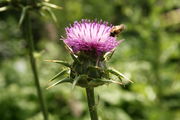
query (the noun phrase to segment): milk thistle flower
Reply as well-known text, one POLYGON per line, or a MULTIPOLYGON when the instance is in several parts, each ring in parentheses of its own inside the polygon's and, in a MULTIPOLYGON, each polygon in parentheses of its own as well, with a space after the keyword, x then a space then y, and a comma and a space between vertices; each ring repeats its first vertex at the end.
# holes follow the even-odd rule
POLYGON ((114 69, 110 68, 107 67, 106 62, 106 61, 110 59, 115 49, 122 41, 117 41, 116 39, 118 34, 124 29, 124 25, 114 26, 108 24, 108 22, 98 21, 83 20, 79 22, 73 22, 75 23, 71 26, 66 28, 66 37, 64 37, 60 40, 63 40, 70 54, 73 59, 73 63, 68 63, 63 61, 57 60, 48 60, 46 61, 52 62, 59 63, 69 68, 61 71, 50 80, 51 81, 65 74, 68 74, 68 77, 62 79, 58 81, 49 87, 47 88, 49 88, 61 83, 68 82, 72 83, 72 87, 73 89, 75 85, 77 85, 86 89, 87 96, 89 109, 91 117, 91 120, 98 120, 95 103, 94 96, 94 88, 101 85, 106 84, 113 83, 122 84, 122 81, 118 81, 112 79, 110 75, 115 75, 120 80, 124 78, 128 80, 123 74, 114 69))
POLYGON ((83 51, 87 53, 87 54, 92 53, 92 54, 101 55, 114 49, 120 42, 116 40, 116 37, 114 37, 110 36, 110 30, 112 29, 112 25, 108 26, 108 22, 104 22, 100 21, 100 22, 95 21, 95 22, 88 20, 83 20, 80 22, 74 22, 73 26, 69 27, 66 28, 66 33, 67 37, 63 39, 66 44, 71 48, 72 48, 73 52, 75 53, 83 51))

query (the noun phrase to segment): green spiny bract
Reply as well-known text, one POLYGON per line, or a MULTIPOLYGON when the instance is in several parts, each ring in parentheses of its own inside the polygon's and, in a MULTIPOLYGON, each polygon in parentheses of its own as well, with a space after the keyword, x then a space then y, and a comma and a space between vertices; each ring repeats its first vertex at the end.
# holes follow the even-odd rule
MULTIPOLYGON (((63 70, 52 78, 50 81, 51 81, 65 74, 66 74, 67 77, 62 79, 58 81, 52 85, 47 88, 50 88, 59 84, 67 82, 72 83, 72 87, 73 89, 75 85, 86 88, 91 87, 95 87, 110 83, 123 84, 121 83, 123 82, 119 81, 112 80, 111 74, 117 76, 119 79, 120 81, 123 77, 124 78, 128 80, 123 74, 118 72, 118 71, 111 68, 108 68, 106 64, 106 60, 107 60, 109 56, 106 54, 103 56, 98 58, 98 57, 88 55, 84 52, 80 52, 76 54, 71 54, 72 57, 74 61, 72 62, 74 63, 69 64, 65 62, 57 60, 46 60, 49 62, 58 63, 67 67, 69 68, 65 70, 63 70)), ((114 52, 112 52, 108 54, 112 54, 114 52)))
POLYGON ((77 80, 77 85, 81 86, 82 87, 97 87, 97 86, 105 84, 107 82, 105 82, 100 79, 110 79, 109 76, 109 74, 106 69, 106 63, 104 58, 100 58, 92 56, 87 55, 83 52, 79 52, 78 55, 77 60, 76 60, 72 63, 70 75, 70 78, 75 79, 78 77, 79 77, 78 82, 77 80))

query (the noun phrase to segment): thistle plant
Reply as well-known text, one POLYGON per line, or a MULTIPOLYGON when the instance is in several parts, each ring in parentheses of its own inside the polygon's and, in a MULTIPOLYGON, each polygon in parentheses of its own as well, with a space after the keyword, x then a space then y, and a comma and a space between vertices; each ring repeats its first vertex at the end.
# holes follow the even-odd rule
POLYGON ((41 88, 40 84, 39 79, 36 62, 33 52, 34 52, 34 47, 32 31, 31 25, 31 21, 30 16, 31 18, 31 12, 35 12, 41 14, 39 15, 45 16, 45 12, 48 12, 56 23, 57 21, 57 20, 54 14, 50 8, 61 9, 63 8, 54 4, 49 3, 49 0, 5 0, 0 2, 0 12, 1 12, 9 10, 16 10, 21 12, 21 15, 19 21, 19 27, 23 28, 21 29, 28 46, 29 57, 32 71, 34 77, 35 85, 37 90, 38 98, 39 96, 39 101, 42 113, 43 113, 44 120, 48 120, 48 114, 45 102, 41 88))
POLYGON ((67 73, 66 77, 56 82, 47 88, 50 88, 59 84, 64 83, 72 83, 72 89, 73 87, 74 89, 75 85, 82 87, 86 89, 88 105, 91 118, 91 120, 98 120, 98 118, 94 94, 94 88, 102 85, 111 83, 122 84, 122 78, 124 78, 130 81, 130 80, 125 77, 123 74, 112 68, 107 67, 106 62, 110 59, 114 52, 116 47, 124 40, 117 41, 117 35, 125 28, 124 25, 115 26, 107 24, 109 22, 97 21, 83 20, 79 22, 73 22, 75 23, 71 26, 66 28, 66 37, 62 37, 62 39, 71 56, 74 62, 70 63, 59 60, 47 60, 45 61, 62 64, 68 68, 61 71, 50 80, 51 81, 52 81, 61 76, 67 73), (119 81, 114 80, 111 76, 111 75, 115 75, 119 80, 119 81))

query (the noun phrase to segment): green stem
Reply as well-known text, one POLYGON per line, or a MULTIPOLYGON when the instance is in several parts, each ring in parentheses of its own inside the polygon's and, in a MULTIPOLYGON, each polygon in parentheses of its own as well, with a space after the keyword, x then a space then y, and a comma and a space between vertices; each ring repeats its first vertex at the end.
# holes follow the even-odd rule
POLYGON ((90 114, 91 120, 98 120, 98 117, 96 107, 94 93, 94 88, 86 88, 86 90, 88 105, 90 114))
POLYGON ((43 112, 44 120, 48 120, 48 114, 45 104, 45 100, 44 100, 40 85, 38 74, 37 70, 36 63, 33 53, 34 49, 34 44, 32 38, 32 31, 29 17, 29 13, 27 11, 27 14, 26 14, 23 26, 23 30, 25 37, 25 38, 27 41, 29 52, 30 61, 32 70, 34 77, 35 84, 36 86, 37 92, 39 99, 40 104, 42 112, 43 112))

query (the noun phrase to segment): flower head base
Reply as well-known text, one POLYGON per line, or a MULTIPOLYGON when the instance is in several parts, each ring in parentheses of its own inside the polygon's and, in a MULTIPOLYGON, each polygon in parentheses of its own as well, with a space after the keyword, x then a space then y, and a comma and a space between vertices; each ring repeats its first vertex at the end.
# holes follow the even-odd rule
POLYGON ((85 52, 98 55, 98 56, 110 51, 114 49, 120 42, 121 41, 116 41, 116 37, 114 37, 110 36, 110 32, 112 28, 112 25, 108 25, 108 22, 104 22, 100 21, 101 22, 87 20, 83 20, 79 22, 73 22, 75 23, 71 26, 66 28, 66 33, 67 37, 62 39, 64 40, 63 41, 71 48, 74 53, 83 52, 81 51, 85 52))

